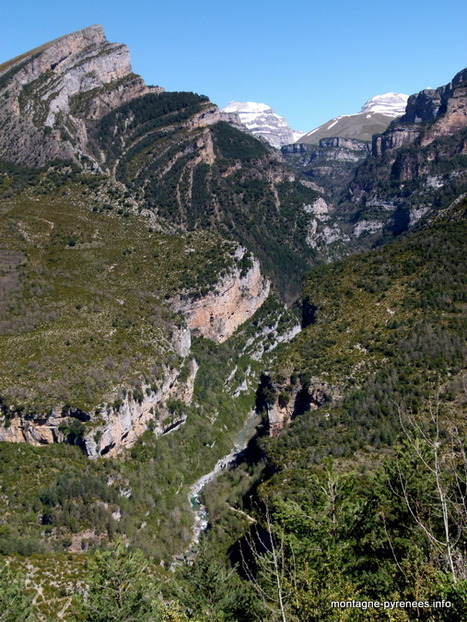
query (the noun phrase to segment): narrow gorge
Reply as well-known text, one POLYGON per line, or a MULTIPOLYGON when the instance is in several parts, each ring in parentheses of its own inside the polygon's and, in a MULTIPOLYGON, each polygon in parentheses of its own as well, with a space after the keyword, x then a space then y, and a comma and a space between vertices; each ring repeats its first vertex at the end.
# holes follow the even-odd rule
MULTIPOLYGON (((371 98, 357 114, 343 114, 305 134, 295 132, 265 104, 231 102, 223 111, 205 95, 148 85, 133 70, 127 45, 110 42, 97 24, 50 41, 0 65, 0 541, 0 612, 24 604, 23 612, 5 622, 107 622, 111 619, 138 622, 312 622, 363 619, 435 622, 456 622, 467 617, 467 514, 465 493, 465 274, 467 74, 464 68, 447 85, 406 96, 393 92, 371 98), (331 603, 438 602, 452 602, 452 611, 424 607, 355 611, 331 603), (124 596, 115 608, 115 584, 124 596)), ((214 60, 205 54, 203 70, 214 60)))

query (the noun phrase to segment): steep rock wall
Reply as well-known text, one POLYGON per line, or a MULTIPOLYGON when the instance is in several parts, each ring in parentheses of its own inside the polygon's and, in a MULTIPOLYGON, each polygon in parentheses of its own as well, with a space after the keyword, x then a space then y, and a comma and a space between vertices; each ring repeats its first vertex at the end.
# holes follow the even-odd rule
POLYGON ((55 157, 80 161, 83 156, 90 161, 94 157, 88 150, 88 124, 113 108, 129 100, 147 93, 162 90, 147 87, 141 78, 132 73, 129 51, 125 45, 107 42, 101 26, 92 26, 58 39, 0 66, 0 92, 4 95, 0 99, 0 156, 16 162, 39 167, 55 157))
POLYGON ((293 388, 289 395, 287 404, 280 397, 269 407, 267 412, 270 436, 276 436, 294 417, 302 414, 310 410, 314 410, 329 400, 330 391, 329 387, 324 383, 316 381, 307 386, 301 387, 298 385, 293 388))
MULTIPOLYGON (((195 360, 184 358, 185 362, 188 366, 188 375, 186 379, 180 379, 182 366, 175 368, 164 367, 156 387, 143 384, 136 393, 132 391, 127 392, 125 398, 112 403, 103 403, 93 412, 88 413, 60 405, 48 412, 28 415, 13 410, 3 411, 3 421, 0 427, 0 441, 23 442, 34 445, 43 445, 66 440, 70 429, 76 421, 86 423, 80 442, 88 456, 95 457, 99 455, 115 455, 133 444, 136 440, 151 424, 156 434, 161 434, 183 423, 183 416, 177 423, 166 406, 166 401, 172 398, 188 404, 191 402, 198 365, 195 360)), ((176 352, 185 357, 189 355, 191 343, 189 329, 182 329, 174 332, 172 344, 176 352)))
POLYGON ((347 198, 349 202, 342 204, 349 220, 353 225, 353 237, 362 237, 368 247, 386 234, 399 235, 434 210, 441 209, 466 192, 467 186, 466 166, 467 146, 467 70, 465 69, 456 75, 451 83, 437 89, 428 89, 410 97, 405 116, 391 124, 385 133, 374 137, 371 156, 357 168, 354 179, 349 185, 347 198))
POLYGON ((437 89, 426 89, 409 97, 405 115, 392 123, 384 133, 373 137, 372 153, 376 156, 381 156, 387 152, 419 142, 421 146, 426 146, 439 137, 452 135, 467 125, 467 68, 456 74, 451 83, 437 89))
POLYGON ((371 147, 367 142, 346 138, 334 137, 336 138, 324 138, 319 141, 319 145, 300 143, 284 146, 281 150, 285 160, 296 171, 302 173, 331 197, 337 199, 345 185, 351 180, 356 168, 371 152, 371 147))
MULTIPOLYGON (((203 297, 196 300, 185 300, 179 297, 174 301, 174 309, 186 317, 187 325, 192 331, 218 343, 222 343, 234 333, 235 329, 252 316, 268 297, 270 289, 270 282, 261 274, 259 262, 252 258, 251 267, 242 275, 238 267, 220 281, 215 290, 203 297)), ((244 249, 241 249, 239 258, 243 257, 244 249)))
POLYGON ((174 420, 164 404, 171 398, 177 399, 189 405, 193 394, 194 382, 198 368, 197 362, 193 359, 190 363, 190 372, 188 378, 184 383, 179 380, 180 370, 176 369, 167 370, 160 388, 156 392, 148 386, 142 386, 142 400, 127 396, 119 407, 105 406, 101 414, 102 422, 90 433, 85 436, 84 440, 87 456, 94 457, 101 455, 116 455, 126 448, 131 447, 140 435, 145 432, 152 420, 154 431, 158 436, 183 423, 187 416, 174 420))
POLYGON ((49 412, 26 415, 21 412, 10 411, 4 412, 3 425, 0 425, 0 441, 21 442, 38 445, 70 440, 69 430, 73 428, 73 419, 85 424, 80 438, 71 440, 82 445, 89 457, 104 455, 112 456, 131 446, 150 425, 156 434, 162 434, 176 428, 184 422, 184 416, 173 415, 167 407, 167 400, 174 399, 189 405, 191 400, 198 366, 194 359, 190 359, 191 331, 202 335, 219 343, 224 341, 263 304, 269 294, 270 282, 262 276, 257 259, 249 259, 249 267, 241 269, 238 264, 244 257, 245 249, 239 248, 236 254, 237 263, 232 271, 220 280, 214 291, 195 301, 177 299, 175 309, 185 315, 187 327, 173 330, 172 348, 182 359, 182 363, 176 368, 163 367, 160 378, 154 380, 158 386, 143 384, 136 390, 126 391, 124 398, 111 403, 101 403, 95 411, 87 413, 78 411, 59 405, 49 412), (187 379, 181 380, 182 366, 188 366, 187 379))

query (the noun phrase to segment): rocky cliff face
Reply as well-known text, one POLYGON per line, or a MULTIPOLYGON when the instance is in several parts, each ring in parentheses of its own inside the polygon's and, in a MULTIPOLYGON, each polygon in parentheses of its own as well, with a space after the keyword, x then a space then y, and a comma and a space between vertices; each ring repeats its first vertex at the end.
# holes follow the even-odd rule
MULTIPOLYGON (((114 402, 101 404, 92 412, 83 412, 60 404, 51 411, 40 414, 26 415, 21 412, 9 409, 2 409, 3 422, 0 428, 0 441, 23 442, 33 445, 40 445, 66 441, 82 445, 88 456, 115 455, 133 444, 142 433, 149 427, 159 435, 182 425, 187 417, 182 414, 175 417, 167 407, 167 401, 173 398, 188 405, 191 401, 198 366, 195 359, 184 358, 188 369, 187 377, 181 380, 182 363, 180 367, 172 368, 165 367, 154 385, 143 384, 136 390, 125 391, 125 397, 114 402)), ((190 351, 190 330, 185 329, 174 332, 172 345, 177 352, 187 357, 190 351)))
MULTIPOLYGON (((220 111, 206 97, 190 93, 167 93, 158 88, 148 88, 139 76, 132 74, 127 46, 107 42, 100 26, 94 26, 54 41, 0 66, 0 158, 37 167, 56 159, 71 161, 83 169, 108 175, 122 184, 128 196, 127 204, 150 215, 155 227, 164 231, 210 229, 243 245, 260 260, 263 269, 286 298, 296 297, 303 272, 312 258, 299 220, 303 217, 302 206, 316 199, 316 193, 308 186, 299 183, 278 152, 268 145, 222 121, 220 111), (289 266, 287 275, 283 277, 284 266, 289 266)), ((295 138, 288 136, 287 143, 295 138)))
POLYGON ((426 89, 409 97, 405 114, 399 119, 391 123, 386 132, 373 138, 373 155, 380 156, 387 152, 401 147, 419 142, 421 146, 425 146, 441 136, 450 136, 466 127, 467 123, 467 69, 463 69, 447 85, 434 89, 426 89))
MULTIPOLYGON (((270 289, 270 281, 261 274, 259 262, 255 259, 250 259, 251 266, 242 271, 239 267, 222 279, 213 292, 194 301, 184 300, 179 297, 174 304, 174 309, 186 317, 187 325, 193 332, 221 344, 232 335, 237 328, 253 315, 268 297, 270 289)), ((239 261, 244 257, 245 249, 240 249, 238 256, 239 261)))
POLYGON ((90 124, 115 107, 131 99, 159 89, 149 89, 140 78, 132 73, 129 51, 125 45, 107 42, 101 26, 92 26, 58 39, 0 66, 0 128, 0 157, 39 167, 54 158, 83 161, 83 158, 93 160, 88 145, 90 124))
POLYGON ((455 76, 451 83, 437 89, 427 89, 409 98, 406 115, 392 123, 384 133, 374 137, 371 156, 357 169, 354 180, 350 183, 348 197, 351 201, 342 207, 348 210, 354 225, 354 235, 360 236, 364 234, 374 239, 386 233, 398 234, 432 211, 446 206, 467 190, 466 168, 467 163, 467 71, 464 69, 455 76))
POLYGON ((229 273, 220 279, 214 290, 194 300, 182 300, 179 295, 174 303, 174 310, 184 315, 187 327, 173 330, 169 347, 179 358, 177 366, 163 366, 156 377, 152 378, 150 384, 144 382, 136 389, 123 390, 123 397, 98 405, 95 409, 85 412, 60 404, 48 412, 27 414, 12 407, 3 407, 0 429, 0 441, 21 442, 38 445, 64 441, 80 444, 89 456, 114 455, 131 446, 149 426, 158 435, 175 429, 184 423, 186 416, 178 410, 172 413, 168 405, 170 399, 188 405, 191 401, 198 366, 191 354, 191 333, 199 334, 218 343, 225 341, 235 330, 255 313, 268 297, 271 283, 261 273, 259 262, 251 256, 247 256, 244 248, 236 250, 233 267, 229 273))
MULTIPOLYGON (((313 219, 308 226, 308 244, 319 252, 320 257, 331 260, 356 251, 368 248, 404 231, 434 211, 447 206, 458 197, 467 192, 467 86, 467 70, 461 70, 449 84, 437 89, 429 89, 409 97, 405 114, 399 118, 394 119, 401 110, 402 99, 391 111, 393 121, 383 133, 374 135, 372 143, 339 137, 322 138, 318 146, 301 142, 281 148, 285 160, 297 171, 322 188, 327 208, 322 210, 318 203, 311 203, 307 210, 313 219)), ((383 110, 376 97, 365 109, 365 113, 380 114, 383 110)), ((340 124, 335 120, 326 130, 340 132, 340 124)), ((348 120, 352 117, 340 117, 338 122, 348 120)))
POLYGON ((283 387, 275 387, 275 391, 278 395, 273 404, 268 407, 267 412, 270 436, 276 436, 293 418, 311 410, 314 410, 321 406, 330 399, 331 393, 327 384, 316 380, 304 386, 296 385, 289 385, 287 391, 283 391, 283 387))
MULTIPOLYGON (((6 260, 20 238, 38 251, 33 261, 25 263, 25 273, 47 261, 45 253, 55 254, 41 295, 52 291, 50 304, 76 320, 65 324, 67 336, 46 331, 42 316, 36 320, 42 332, 38 360, 22 374, 21 388, 9 375, 0 391, 3 421, 0 430, 0 440, 44 444, 65 440, 81 445, 90 456, 112 455, 131 445, 148 426, 161 434, 183 423, 183 409, 170 409, 167 402, 189 403, 197 368, 190 353, 190 331, 221 343, 258 310, 270 294, 270 278, 286 297, 296 295, 311 256, 307 224, 311 218, 306 209, 318 196, 308 185, 299 183, 278 152, 263 142, 222 122, 219 110, 206 97, 190 93, 167 93, 158 88, 149 88, 132 72, 127 46, 107 42, 101 27, 96 25, 53 41, 0 66, 0 157, 1 163, 0 194, 13 198, 7 209, 23 209, 22 215, 15 213, 16 228, 8 239, 6 260), (23 193, 24 170, 10 163, 31 165, 35 186, 23 193), (53 370, 45 379, 43 346, 47 347, 53 370), (61 277, 78 300, 62 299, 61 277), (152 265, 156 257, 168 269, 157 278, 152 265), (38 235, 40 243, 23 231, 23 218, 38 235), (94 331, 90 323, 88 301, 99 318, 94 331), (187 326, 182 339, 166 337, 177 333, 174 324, 187 326), (234 259, 224 257, 225 247, 234 248, 242 248, 234 259), (44 170, 39 168, 55 159, 63 161, 44 170), (129 352, 124 328, 134 339, 129 352), (167 267, 163 248, 175 263, 167 267), (174 318, 173 308, 186 319, 174 318), (166 308, 170 300, 175 301, 171 311, 166 308), (74 374, 70 362, 80 366, 74 374), (38 394, 27 389, 41 386, 38 394), (214 238, 217 246, 207 250, 214 238)), ((8 346, 11 355, 22 336, 9 323, 8 346)), ((272 338, 258 348, 257 357, 280 341, 272 338)), ((21 365, 28 359, 32 345, 25 345, 21 365)), ((59 314, 49 313, 53 325, 59 314)))
POLYGON ((348 138, 334 137, 336 138, 324 138, 319 141, 319 146, 299 142, 295 144, 284 146, 281 150, 285 160, 293 169, 303 174, 325 192, 329 198, 336 201, 342 193, 343 188, 351 181, 357 167, 371 152, 370 145, 366 142, 348 138))
POLYGON ((187 380, 182 382, 180 378, 180 369, 167 370, 159 388, 155 390, 148 386, 141 386, 142 397, 127 396, 118 407, 110 405, 105 405, 92 432, 86 434, 83 440, 87 455, 93 457, 100 455, 116 455, 126 448, 131 447, 141 434, 151 427, 155 434, 160 435, 176 429, 186 421, 186 413, 171 414, 166 402, 171 399, 176 399, 188 405, 191 401, 198 366, 194 358, 189 363, 189 374, 187 380))

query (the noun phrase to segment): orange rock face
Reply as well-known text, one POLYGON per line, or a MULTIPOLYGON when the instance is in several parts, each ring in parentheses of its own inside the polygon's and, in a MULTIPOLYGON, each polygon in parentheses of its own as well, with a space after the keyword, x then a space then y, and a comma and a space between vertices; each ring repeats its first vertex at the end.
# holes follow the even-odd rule
POLYGON ((244 276, 240 276, 240 271, 236 269, 221 281, 213 292, 195 301, 175 301, 175 310, 181 312, 185 315, 188 327, 192 331, 216 342, 221 343, 231 336, 240 325, 252 316, 268 297, 271 283, 261 274, 258 260, 253 260, 252 266, 244 276))

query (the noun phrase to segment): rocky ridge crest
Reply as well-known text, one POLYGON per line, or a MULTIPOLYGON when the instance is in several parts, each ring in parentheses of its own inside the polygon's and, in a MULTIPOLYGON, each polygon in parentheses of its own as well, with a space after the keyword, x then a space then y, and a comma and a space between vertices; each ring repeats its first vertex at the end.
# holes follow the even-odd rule
POLYGON ((374 155, 378 156, 398 148, 412 144, 419 140, 420 146, 425 146, 431 143, 436 138, 453 134, 463 129, 467 124, 467 69, 462 69, 447 85, 433 89, 426 89, 409 97, 405 114, 399 119, 393 121, 385 132, 380 136, 374 136, 372 150, 374 155))
POLYGON ((141 78, 132 73, 129 50, 126 45, 108 42, 101 26, 95 25, 57 39, 0 66, 0 92, 3 96, 0 100, 0 156, 17 163, 40 166, 55 158, 76 161, 96 166, 88 147, 90 125, 110 110, 132 99, 150 92, 161 92, 159 88, 147 87, 141 78))
POLYGON ((435 89, 427 89, 410 97, 405 115, 400 119, 393 121, 384 133, 373 137, 372 154, 357 170, 354 180, 350 183, 348 196, 350 203, 359 210, 353 234, 380 235, 384 232, 400 233, 434 210, 445 207, 467 190, 466 168, 467 162, 467 72, 465 68, 457 74, 449 84, 435 89))

